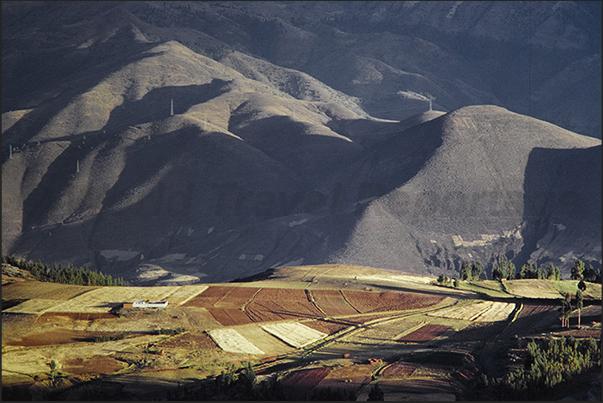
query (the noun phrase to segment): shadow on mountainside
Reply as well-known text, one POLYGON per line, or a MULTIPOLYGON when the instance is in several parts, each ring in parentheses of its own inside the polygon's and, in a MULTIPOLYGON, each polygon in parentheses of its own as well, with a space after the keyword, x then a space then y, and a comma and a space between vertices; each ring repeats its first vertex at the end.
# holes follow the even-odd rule
MULTIPOLYGON (((534 148, 530 154, 525 172, 524 189, 524 202, 523 220, 525 227, 522 232, 524 246, 514 259, 516 266, 525 263, 535 251, 544 247, 557 258, 572 250, 576 245, 561 242, 566 235, 576 239, 591 239, 592 246, 600 245, 601 227, 601 145, 584 149, 554 149, 534 148), (559 251, 554 248, 564 248, 559 251)), ((599 248, 598 259, 590 259, 595 266, 600 266, 601 252, 599 248)))

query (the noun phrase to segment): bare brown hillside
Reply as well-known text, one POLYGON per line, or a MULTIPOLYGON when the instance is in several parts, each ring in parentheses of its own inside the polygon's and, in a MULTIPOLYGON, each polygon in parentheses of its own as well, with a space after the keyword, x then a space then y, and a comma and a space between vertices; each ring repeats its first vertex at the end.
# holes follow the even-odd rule
POLYGON ((600 53, 595 6, 579 3, 424 3, 340 2, 40 3, 3 2, 2 155, 2 253, 48 262, 66 262, 93 267, 140 284, 184 284, 202 281, 227 281, 282 266, 327 263, 361 264, 425 274, 454 273, 464 259, 488 261, 504 253, 521 265, 529 258, 543 264, 556 263, 566 274, 575 257, 600 267, 600 140, 595 139, 600 128, 600 53))

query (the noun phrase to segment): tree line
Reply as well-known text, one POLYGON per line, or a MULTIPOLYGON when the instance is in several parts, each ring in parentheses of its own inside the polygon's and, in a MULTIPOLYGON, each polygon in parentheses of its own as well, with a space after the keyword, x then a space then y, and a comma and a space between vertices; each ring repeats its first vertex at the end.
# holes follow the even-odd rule
MULTIPOLYGON (((543 279, 557 281, 562 280, 560 269, 551 263, 546 269, 537 265, 539 264, 528 261, 522 265, 518 272, 514 263, 510 261, 505 255, 498 257, 492 271, 492 276, 494 280, 531 279, 543 279)), ((593 282, 601 282, 601 270, 595 270, 591 264, 587 268, 582 260, 576 259, 570 271, 570 279, 575 280, 581 280, 593 282)), ((462 264, 459 275, 461 281, 466 281, 478 280, 483 277, 484 269, 482 264, 479 260, 475 262, 466 261, 462 264)), ((439 275, 437 282, 440 284, 458 284, 458 280, 454 278, 449 278, 444 275, 439 275)))
POLYGON ((3 257, 3 264, 8 264, 30 272, 36 280, 44 282, 51 282, 75 285, 102 286, 124 286, 128 284, 120 277, 115 278, 110 275, 88 269, 87 267, 76 267, 69 263, 65 266, 54 263, 50 266, 38 261, 37 263, 18 258, 11 255, 3 257))
POLYGON ((601 349, 600 342, 592 338, 577 340, 572 336, 550 339, 546 341, 532 341, 527 345, 525 366, 507 374, 496 386, 498 390, 508 397, 513 398, 519 398, 528 400, 542 398, 542 393, 569 379, 592 368, 601 367, 601 349))

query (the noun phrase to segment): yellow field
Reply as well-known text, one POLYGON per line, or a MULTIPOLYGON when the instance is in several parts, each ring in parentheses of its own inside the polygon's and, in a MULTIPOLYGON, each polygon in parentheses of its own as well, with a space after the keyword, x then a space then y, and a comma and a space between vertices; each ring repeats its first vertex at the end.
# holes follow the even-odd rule
POLYGON ((516 304, 508 303, 488 301, 484 301, 478 303, 456 307, 452 307, 428 313, 427 315, 470 321, 487 322, 497 321, 506 319, 513 310, 516 304))
POLYGON ((308 327, 300 323, 280 323, 276 324, 272 324, 261 326, 264 330, 277 337, 293 347, 300 348, 326 337, 328 335, 324 333, 308 327))
MULTIPOLYGON (((53 312, 73 312, 96 313, 108 312, 112 307, 117 306, 125 302, 132 302, 136 299, 147 299, 152 301, 167 300, 170 305, 177 306, 187 301, 207 289, 205 285, 187 286, 174 287, 170 286, 158 287, 104 287, 93 290, 61 303, 54 306, 48 311, 53 312)), ((21 312, 19 309, 23 304, 16 306, 14 312, 21 312)))
POLYGON ((217 329, 209 330, 208 333, 210 336, 224 351, 236 353, 251 354, 264 355, 265 353, 235 330, 231 328, 226 328, 222 329, 217 329))

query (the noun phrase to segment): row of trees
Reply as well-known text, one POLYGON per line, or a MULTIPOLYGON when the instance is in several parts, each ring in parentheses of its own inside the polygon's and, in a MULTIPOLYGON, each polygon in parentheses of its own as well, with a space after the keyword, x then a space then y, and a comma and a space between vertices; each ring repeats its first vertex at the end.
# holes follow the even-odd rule
POLYGON ((27 271, 32 274, 36 280, 46 282, 53 282, 65 284, 97 286, 123 286, 127 284, 121 277, 117 278, 95 271, 91 270, 86 267, 76 267, 68 263, 66 267, 55 263, 51 266, 46 265, 41 262, 37 263, 18 258, 11 255, 3 257, 3 263, 11 265, 27 271))
MULTIPOLYGON (((572 302, 572 295, 569 293, 564 293, 563 298, 561 302, 560 317, 562 327, 569 327, 569 319, 573 311, 572 302)), ((581 326, 581 310, 583 307, 583 301, 584 299, 583 292, 586 288, 586 286, 582 280, 578 285, 578 289, 575 295, 576 307, 578 311, 578 328, 582 327, 581 326)))
MULTIPOLYGON (((547 269, 538 266, 537 263, 527 262, 517 272, 515 264, 503 255, 497 259, 492 272, 493 279, 497 280, 506 279, 535 279, 562 280, 560 269, 551 263, 547 269)), ((584 280, 594 282, 601 282, 601 274, 600 270, 595 270, 591 264, 586 269, 584 262, 579 259, 576 259, 571 269, 570 276, 571 280, 584 280)), ((479 279, 483 271, 483 267, 480 261, 473 263, 467 261, 461 266, 460 277, 461 280, 468 280, 479 279)))
POLYGON ((527 345, 526 359, 524 367, 506 375, 498 385, 499 390, 510 397, 528 400, 542 397, 542 393, 560 383, 569 379, 574 375, 584 372, 591 368, 600 367, 601 363, 601 347, 599 342, 593 338, 578 340, 571 336, 569 337, 557 338, 539 342, 532 341, 527 345))

